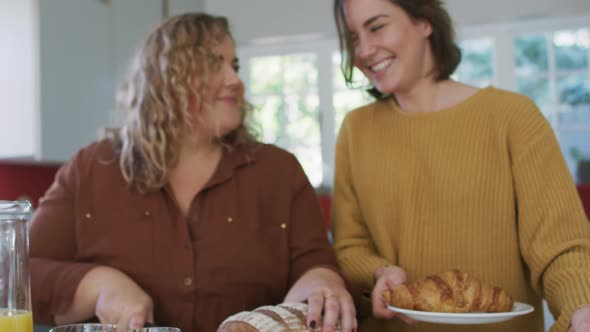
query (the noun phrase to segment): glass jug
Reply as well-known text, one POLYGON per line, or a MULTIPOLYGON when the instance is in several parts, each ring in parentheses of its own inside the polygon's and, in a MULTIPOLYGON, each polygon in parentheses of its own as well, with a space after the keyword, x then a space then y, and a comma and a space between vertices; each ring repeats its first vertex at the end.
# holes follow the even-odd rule
POLYGON ((33 324, 31 307, 28 255, 28 249, 29 243, 27 223, 31 215, 32 207, 28 201, 0 201, 0 332, 33 332, 33 324))

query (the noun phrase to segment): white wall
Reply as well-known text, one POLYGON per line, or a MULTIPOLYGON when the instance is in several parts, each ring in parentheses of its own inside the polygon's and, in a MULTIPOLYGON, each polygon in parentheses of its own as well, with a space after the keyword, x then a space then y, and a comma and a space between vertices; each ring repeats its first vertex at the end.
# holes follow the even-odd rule
POLYGON ((204 11, 204 5, 203 0, 169 0, 169 15, 182 14, 180 13, 199 11, 204 11))
POLYGON ((33 123, 38 103, 37 92, 37 55, 36 8, 34 0, 0 0, 0 43, 2 50, 0 54, 0 92, 0 155, 8 155, 16 157, 32 154, 34 148, 33 123))
MULTIPOLYGON (((274 37, 302 35, 335 36, 336 32, 332 15, 332 0, 203 0, 206 11, 227 16, 232 24, 234 34, 238 43, 243 44, 259 39, 274 37)), ((447 7, 458 26, 488 24, 525 19, 531 19, 578 16, 590 14, 590 0, 446 0, 447 7)))

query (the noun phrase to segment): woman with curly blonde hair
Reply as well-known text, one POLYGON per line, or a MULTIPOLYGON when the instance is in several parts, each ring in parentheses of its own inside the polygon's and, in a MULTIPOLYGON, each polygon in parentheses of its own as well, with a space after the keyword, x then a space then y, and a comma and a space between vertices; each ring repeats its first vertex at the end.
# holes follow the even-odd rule
POLYGON ((346 332, 356 328, 355 310, 326 238, 320 209, 313 189, 294 156, 276 147, 256 142, 244 120, 251 108, 244 99, 244 86, 237 74, 239 63, 226 19, 205 14, 184 14, 167 19, 148 35, 134 59, 129 75, 118 96, 118 103, 129 115, 122 129, 110 130, 107 137, 82 149, 60 169, 53 184, 41 201, 30 227, 33 308, 36 322, 55 325, 92 320, 116 324, 121 331, 142 326, 147 323, 180 327, 184 331, 213 331, 227 317, 237 312, 283 301, 307 301, 309 305, 307 323, 311 329, 321 324, 332 329, 338 322, 346 332))

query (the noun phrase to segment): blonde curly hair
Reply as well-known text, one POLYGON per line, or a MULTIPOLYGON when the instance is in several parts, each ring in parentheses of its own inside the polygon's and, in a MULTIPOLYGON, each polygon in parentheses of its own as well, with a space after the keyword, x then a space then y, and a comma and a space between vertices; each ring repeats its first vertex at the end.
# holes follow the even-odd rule
MULTIPOLYGON (((127 120, 121 128, 109 131, 108 135, 114 142, 123 176, 130 186, 143 193, 162 188, 166 183, 169 169, 177 163, 181 142, 193 130, 191 118, 188 108, 191 102, 200 103, 208 85, 209 78, 220 69, 220 61, 218 55, 212 53, 212 47, 219 43, 227 36, 231 36, 226 18, 200 13, 190 13, 171 17, 164 21, 148 35, 133 59, 128 76, 117 95, 117 105, 120 110, 127 112, 127 120), (193 82, 196 77, 200 81, 199 88, 195 90, 193 82)), ((252 108, 245 100, 241 105, 242 121, 239 127, 226 135, 216 139, 225 149, 254 143, 255 139, 244 120, 252 108)))

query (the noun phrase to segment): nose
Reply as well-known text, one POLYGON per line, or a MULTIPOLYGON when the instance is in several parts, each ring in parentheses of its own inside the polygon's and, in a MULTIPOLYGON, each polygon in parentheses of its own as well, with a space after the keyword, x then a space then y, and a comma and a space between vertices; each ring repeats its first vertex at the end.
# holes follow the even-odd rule
POLYGON ((225 85, 231 87, 239 85, 243 84, 242 83, 241 79, 238 74, 234 68, 230 66, 226 66, 225 75, 225 85))
POLYGON ((375 50, 374 44, 372 42, 369 38, 359 36, 355 50, 356 55, 359 59, 366 60, 370 59, 373 54, 375 50))

